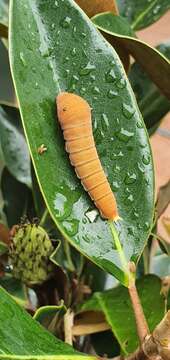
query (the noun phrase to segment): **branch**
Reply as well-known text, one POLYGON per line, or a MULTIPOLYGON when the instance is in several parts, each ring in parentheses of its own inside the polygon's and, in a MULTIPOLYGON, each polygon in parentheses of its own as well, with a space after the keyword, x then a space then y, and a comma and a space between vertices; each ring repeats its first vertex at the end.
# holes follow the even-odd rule
POLYGON ((137 330, 140 342, 142 344, 146 336, 150 333, 149 330, 145 316, 143 310, 136 287, 135 283, 134 283, 130 285, 128 289, 134 313, 136 322, 137 330))

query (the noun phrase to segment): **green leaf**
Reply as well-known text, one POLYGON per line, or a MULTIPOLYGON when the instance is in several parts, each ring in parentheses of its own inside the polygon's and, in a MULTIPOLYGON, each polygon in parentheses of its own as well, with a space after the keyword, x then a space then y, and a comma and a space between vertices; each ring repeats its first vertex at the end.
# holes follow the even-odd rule
POLYGON ((130 53, 134 58, 142 67, 152 80, 159 88, 166 97, 170 100, 170 89, 169 85, 170 69, 170 63, 168 59, 160 53, 157 49, 153 48, 144 42, 134 37, 128 35, 127 28, 127 23, 125 19, 115 16, 111 13, 104 13, 96 16, 92 19, 98 29, 105 33, 112 35, 114 41, 116 40, 119 45, 124 46, 128 53, 130 53))
POLYGON ((170 9, 170 5, 169 0, 142 0, 138 1, 134 0, 117 0, 117 3, 119 8, 120 14, 128 20, 134 30, 139 30, 148 26, 155 22, 169 9, 170 9))
POLYGON ((7 0, 1 0, 0 3, 0 37, 2 37, 7 38, 8 36, 8 5, 9 1, 7 0))
POLYGON ((24 136, 16 125, 16 121, 15 117, 18 118, 18 110, 14 108, 12 111, 6 111, 0 106, 0 143, 3 154, 4 162, 11 174, 19 181, 31 187, 30 161, 30 158, 27 145, 24 136))
POLYGON ((27 313, 18 305, 14 301, 3 288, 0 288, 0 359, 13 359, 17 360, 21 359, 25 360, 29 359, 30 360, 71 360, 75 358, 78 360, 95 359, 95 357, 85 355, 75 351, 72 347, 59 340, 39 325, 39 323, 32 319, 30 315, 27 313))
MULTIPOLYGON (((157 87, 149 78, 147 74, 143 72, 143 68, 137 63, 134 63, 131 68, 129 75, 129 79, 137 99, 138 104, 141 112, 144 118, 145 123, 150 135, 156 130, 160 123, 162 119, 170 109, 170 102, 165 96, 161 94, 157 87)), ((170 59, 170 41, 164 44, 160 44, 157 48, 163 55, 170 59)))
POLYGON ((4 203, 4 205, 3 210, 6 216, 9 228, 14 225, 20 223, 21 217, 26 214, 26 211, 28 202, 30 195, 30 191, 26 185, 18 181, 11 175, 7 169, 8 168, 4 168, 1 178, 1 187, 4 203))
POLYGON ((23 284, 22 285, 21 281, 12 277, 11 274, 6 274, 4 277, 0 278, 0 285, 7 291, 8 291, 15 301, 22 306, 26 306, 27 302, 27 299, 23 284))
POLYGON ((51 216, 63 235, 70 241, 72 245, 106 271, 110 272, 122 282, 127 285, 127 280, 125 276, 119 253, 114 247, 112 234, 107 222, 101 218, 89 196, 84 190, 71 165, 64 147, 63 135, 56 117, 56 111, 55 98, 58 93, 65 90, 79 94, 85 98, 93 109, 93 129, 98 152, 103 166, 108 176, 109 182, 116 196, 120 215, 122 219, 117 225, 124 253, 127 261, 132 260, 136 261, 141 253, 148 237, 153 217, 154 197, 152 156, 145 128, 132 91, 122 65, 114 50, 106 41, 87 17, 72 0, 66 0, 55 3, 51 0, 45 3, 41 0, 12 0, 11 5, 10 34, 10 61, 24 126, 39 184, 51 216), (38 147, 44 143, 48 150, 42 155, 38 154, 38 147))
POLYGON ((34 319, 39 322, 39 323, 45 327, 51 332, 55 334, 56 334, 56 332, 57 322, 63 317, 67 310, 66 306, 65 306, 63 301, 61 301, 61 304, 57 306, 44 306, 39 308, 34 315, 34 319))
MULTIPOLYGON (((84 304, 81 309, 83 311, 88 311, 92 310, 97 311, 103 311, 109 324, 110 325, 114 335, 117 339, 124 353, 127 354, 135 351, 138 346, 138 339, 134 315, 129 296, 128 291, 125 287, 120 286, 113 289, 102 292, 98 292, 93 295, 91 299, 84 304)), ((160 295, 161 285, 161 280, 157 277, 153 275, 148 275, 137 281, 137 287, 141 301, 144 312, 151 332, 159 322, 160 322, 164 315, 164 311, 165 307, 164 297, 160 295)))

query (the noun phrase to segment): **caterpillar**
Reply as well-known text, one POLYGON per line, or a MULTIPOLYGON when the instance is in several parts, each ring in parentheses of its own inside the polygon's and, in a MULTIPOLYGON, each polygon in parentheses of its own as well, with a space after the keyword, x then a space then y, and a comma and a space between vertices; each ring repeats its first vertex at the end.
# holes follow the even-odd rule
POLYGON ((91 109, 88 103, 81 97, 72 93, 62 92, 56 97, 57 110, 57 114, 59 122, 63 131, 64 138, 66 142, 66 150, 69 154, 70 162, 75 168, 76 173, 86 191, 87 191, 103 218, 116 221, 119 217, 117 207, 116 200, 103 169, 97 152, 93 135, 92 128, 91 109))

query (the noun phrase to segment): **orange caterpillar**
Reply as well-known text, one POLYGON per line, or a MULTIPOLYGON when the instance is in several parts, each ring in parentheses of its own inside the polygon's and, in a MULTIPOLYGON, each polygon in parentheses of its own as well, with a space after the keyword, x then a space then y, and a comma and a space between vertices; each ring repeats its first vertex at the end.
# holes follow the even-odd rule
POLYGON ((57 106, 58 117, 64 136, 66 143, 66 151, 68 152, 71 163, 75 168, 76 173, 84 188, 88 193, 103 217, 107 219, 116 221, 119 217, 115 198, 105 174, 102 168, 97 152, 92 131, 91 109, 88 103, 82 98, 74 94, 64 92, 59 94, 56 100, 57 106))

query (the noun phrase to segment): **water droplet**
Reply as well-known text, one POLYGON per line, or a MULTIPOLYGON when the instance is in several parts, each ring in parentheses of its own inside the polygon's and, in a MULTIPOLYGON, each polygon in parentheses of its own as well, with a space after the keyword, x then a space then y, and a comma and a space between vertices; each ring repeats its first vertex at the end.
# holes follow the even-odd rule
POLYGON ((70 61, 69 57, 67 56, 66 58, 65 56, 64 63, 70 61))
POLYGON ((113 192, 117 192, 118 191, 120 187, 117 181, 113 181, 112 184, 112 188, 113 192))
POLYGON ((54 29, 55 27, 55 23, 52 23, 51 28, 54 29))
POLYGON ((135 231, 134 232, 134 227, 130 226, 132 227, 128 227, 128 234, 130 235, 134 235, 135 231))
POLYGON ((23 65, 26 66, 27 66, 27 65, 26 61, 24 57, 24 53, 22 52, 20 52, 20 59, 23 65))
POLYGON ((142 158, 142 160, 145 165, 149 165, 150 161, 150 155, 148 154, 144 154, 142 158))
POLYGON ((73 78, 75 82, 78 82, 79 81, 79 77, 77 75, 73 75, 73 78))
POLYGON ((35 88, 38 89, 39 87, 39 85, 37 81, 35 84, 35 88))
POLYGON ((97 210, 96 209, 94 210, 90 210, 89 212, 89 209, 86 213, 86 216, 90 221, 92 223, 96 221, 98 216, 99 216, 99 214, 97 210))
POLYGON ((92 75, 91 73, 90 78, 93 83, 96 79, 95 75, 92 75))
POLYGON ((81 95, 84 95, 86 92, 86 88, 84 87, 83 86, 80 90, 81 95))
POLYGON ((71 22, 71 18, 67 16, 66 16, 62 22, 62 27, 66 29, 70 27, 71 22))
POLYGON ((55 6, 58 7, 59 5, 57 0, 55 2, 55 6))
POLYGON ((141 120, 139 120, 136 125, 137 125, 138 128, 143 128, 143 124, 141 120))
POLYGON ((77 27, 75 25, 73 28, 73 33, 76 33, 77 31, 77 27))
POLYGON ((107 82, 111 83, 115 82, 116 78, 116 75, 114 70, 112 69, 106 73, 105 77, 107 82))
POLYGON ((102 115, 102 121, 103 119, 102 124, 105 126, 103 127, 107 129, 109 126, 109 121, 107 116, 104 112, 102 115))
POLYGON ((157 5, 153 10, 153 14, 156 15, 157 15, 160 9, 160 5, 157 5))
POLYGON ((137 163, 139 171, 142 173, 146 172, 145 171, 145 170, 144 166, 140 163, 138 161, 138 165, 137 163))
POLYGON ((89 236, 87 235, 83 235, 82 238, 86 243, 90 243, 90 239, 91 240, 89 236))
POLYGON ((118 158, 120 158, 124 157, 124 155, 122 151, 120 150, 115 151, 112 155, 111 153, 111 159, 114 160, 118 158))
POLYGON ((90 73, 96 69, 96 66, 91 64, 89 61, 88 64, 82 68, 80 69, 79 73, 81 76, 85 76, 90 74, 90 73))
POLYGON ((150 182, 150 179, 149 178, 145 178, 145 182, 148 186, 150 182))
POLYGON ((39 50, 43 58, 44 57, 45 58, 49 56, 50 54, 49 48, 43 44, 41 44, 39 48, 39 50))
POLYGON ((146 148, 147 144, 145 142, 141 142, 140 145, 141 148, 146 148))
POLYGON ((65 78, 69 76, 70 72, 70 70, 69 69, 65 69, 64 72, 63 76, 65 77, 65 78))
POLYGON ((137 177, 135 173, 133 171, 132 173, 128 172, 126 177, 125 180, 125 184, 128 184, 126 185, 132 184, 136 181, 137 177))
POLYGON ((82 221, 84 223, 82 224, 87 224, 88 222, 88 220, 85 216, 82 221))
POLYGON ((73 48, 71 52, 71 55, 74 56, 75 56, 77 51, 76 52, 76 48, 73 48))
POLYGON ((118 94, 118 92, 117 91, 109 90, 107 95, 108 97, 108 98, 112 99, 116 97, 118 94))
POLYGON ((86 37, 86 33, 82 32, 81 35, 84 39, 86 37))
POLYGON ((122 128, 121 128, 120 132, 116 133, 116 136, 119 140, 127 143, 132 137, 133 139, 134 133, 128 131, 122 128))
POLYGON ((93 89, 93 94, 100 94, 100 90, 96 85, 93 89))
POLYGON ((118 89, 122 89, 126 87, 126 80, 122 78, 123 79, 118 80, 118 82, 116 82, 116 85, 118 89))
POLYGON ((116 173, 119 173, 121 169, 120 168, 117 164, 114 169, 115 174, 116 173))
POLYGON ((70 209, 68 207, 68 201, 65 195, 61 194, 62 193, 58 193, 57 192, 56 197, 54 201, 54 207, 56 215, 57 218, 62 219, 68 216, 70 212, 70 209))
POLYGON ((136 219, 139 218, 139 215, 135 210, 134 215, 134 216, 136 219))
POLYGON ((135 110, 131 105, 124 103, 123 104, 123 112, 124 116, 128 119, 132 118, 133 114, 134 116, 135 110))
POLYGON ((63 223, 63 227, 66 231, 69 236, 73 236, 77 234, 78 233, 79 221, 75 219, 74 219, 70 221, 64 221, 63 223))
POLYGON ((127 198, 126 199, 126 204, 129 204, 133 202, 134 200, 134 198, 132 194, 129 194, 127 198))
POLYGON ((144 226, 145 230, 148 230, 150 226, 149 227, 149 222, 145 222, 144 226))

